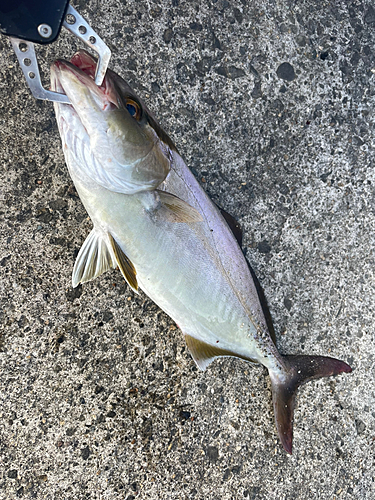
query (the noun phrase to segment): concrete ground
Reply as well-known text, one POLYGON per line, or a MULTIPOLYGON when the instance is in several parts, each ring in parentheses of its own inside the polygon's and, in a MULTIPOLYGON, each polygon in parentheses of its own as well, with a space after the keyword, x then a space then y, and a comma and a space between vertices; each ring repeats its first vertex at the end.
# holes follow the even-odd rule
MULTIPOLYGON (((375 11, 371 1, 207 0, 154 2, 150 0, 78 1, 72 3, 112 48, 111 68, 126 78, 153 109, 210 196, 241 222, 244 232, 244 250, 264 289, 275 324, 278 347, 282 353, 326 354, 345 360, 354 368, 351 374, 309 383, 299 391, 295 419, 294 453, 289 457, 280 446, 274 426, 269 379, 265 370, 234 359, 219 360, 199 374, 173 321, 142 294, 135 296, 115 270, 73 291, 70 284, 74 259, 91 226, 66 170, 52 105, 32 99, 7 38, 0 37, 0 120, 1 124, 0 235, 0 499, 103 500, 127 499, 236 500, 374 499, 375 410, 374 370, 375 214, 374 125, 375 64, 374 51, 375 11)), ((55 57, 70 57, 79 44, 65 31, 56 43, 37 51, 48 82, 48 67, 55 57)))

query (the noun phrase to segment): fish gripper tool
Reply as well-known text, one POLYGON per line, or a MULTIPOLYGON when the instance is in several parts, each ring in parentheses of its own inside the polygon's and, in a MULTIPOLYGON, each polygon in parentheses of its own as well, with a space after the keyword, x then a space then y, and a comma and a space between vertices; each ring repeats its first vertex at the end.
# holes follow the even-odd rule
POLYGON ((98 86, 102 84, 111 55, 110 49, 76 10, 70 5, 68 0, 18 0, 0 0, 0 33, 9 37, 29 87, 34 97, 39 99, 70 104, 67 95, 45 89, 42 84, 34 44, 49 44, 55 41, 59 35, 62 25, 71 32, 98 54, 98 61, 95 74, 95 81, 98 86))

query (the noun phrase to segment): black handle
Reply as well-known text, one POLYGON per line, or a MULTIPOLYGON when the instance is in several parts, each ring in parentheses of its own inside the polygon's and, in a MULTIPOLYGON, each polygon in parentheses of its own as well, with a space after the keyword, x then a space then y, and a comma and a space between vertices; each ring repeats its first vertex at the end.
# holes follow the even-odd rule
POLYGON ((52 43, 58 36, 65 17, 65 14, 70 0, 0 0, 0 32, 5 35, 41 44, 45 44, 52 43))

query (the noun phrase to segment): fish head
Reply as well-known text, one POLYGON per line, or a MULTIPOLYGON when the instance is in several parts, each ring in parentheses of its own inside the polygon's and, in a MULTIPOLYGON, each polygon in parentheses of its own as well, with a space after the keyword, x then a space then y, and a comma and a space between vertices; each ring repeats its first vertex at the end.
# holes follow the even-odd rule
POLYGON ((67 94, 71 104, 54 103, 57 120, 69 169, 79 170, 104 187, 114 191, 129 194, 141 191, 154 189, 163 182, 170 169, 170 146, 160 136, 148 111, 125 81, 113 72, 108 70, 101 86, 97 86, 94 80, 97 60, 85 51, 81 50, 74 55, 70 62, 63 60, 56 60, 51 67, 51 90, 67 94))

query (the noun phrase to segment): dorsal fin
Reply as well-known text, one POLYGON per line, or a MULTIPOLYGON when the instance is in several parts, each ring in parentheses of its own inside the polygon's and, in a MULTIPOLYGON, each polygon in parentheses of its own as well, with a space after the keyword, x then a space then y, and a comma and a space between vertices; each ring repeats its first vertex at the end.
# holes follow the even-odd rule
POLYGON ((258 295, 259 299, 263 312, 266 322, 270 336, 276 346, 276 338, 272 319, 271 314, 269 310, 268 304, 262 287, 261 286, 255 273, 248 262, 247 263, 252 276, 258 295))
MULTIPOLYGON (((273 324, 267 301, 265 297, 264 292, 255 273, 248 262, 247 263, 257 291, 260 302, 269 332, 272 339, 276 346, 276 338, 273 324)), ((216 205, 220 211, 236 239, 240 247, 242 247, 242 229, 239 223, 233 216, 217 205, 216 205)))
POLYGON ((109 232, 108 234, 109 240, 115 257, 119 268, 125 279, 131 288, 136 292, 138 292, 138 285, 136 275, 136 270, 134 266, 130 260, 125 254, 116 241, 109 232))
POLYGON ((195 362, 200 369, 204 371, 207 367, 215 358, 219 357, 228 356, 240 358, 253 363, 258 363, 258 361, 254 359, 237 354, 237 353, 208 344, 189 335, 185 334, 185 340, 188 348, 195 362))
POLYGON ((217 205, 221 213, 221 214, 227 223, 232 232, 236 239, 240 247, 242 247, 242 242, 243 232, 241 226, 238 222, 233 216, 217 205))
POLYGON ((74 288, 81 283, 87 282, 99 276, 103 273, 111 268, 116 267, 116 263, 112 260, 111 254, 104 240, 101 232, 94 228, 84 242, 79 252, 73 269, 72 278, 72 284, 74 288))

